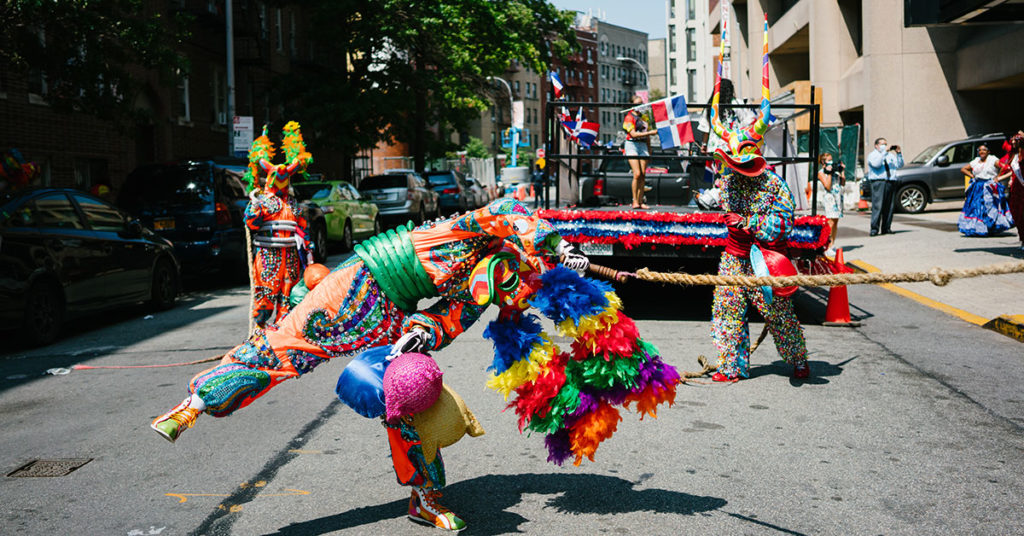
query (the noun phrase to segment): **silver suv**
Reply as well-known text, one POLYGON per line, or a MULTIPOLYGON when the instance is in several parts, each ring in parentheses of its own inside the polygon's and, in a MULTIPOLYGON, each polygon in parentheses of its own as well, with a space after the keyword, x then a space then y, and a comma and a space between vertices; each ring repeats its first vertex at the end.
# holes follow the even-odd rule
POLYGON ((993 133, 951 142, 940 143, 929 147, 907 162, 904 167, 896 171, 897 182, 896 207, 899 211, 909 213, 921 213, 928 203, 938 200, 953 200, 965 198, 965 181, 960 169, 977 156, 978 147, 983 144, 987 146, 990 152, 998 158, 1004 154, 1002 145, 1006 137, 1000 133, 993 133))
POLYGON ((418 225, 429 219, 437 217, 439 212, 438 194, 430 189, 429 183, 416 172, 407 170, 388 170, 385 174, 366 177, 361 180, 358 187, 359 191, 377 205, 382 218, 390 220, 402 220, 397 223, 403 223, 410 218, 418 225))

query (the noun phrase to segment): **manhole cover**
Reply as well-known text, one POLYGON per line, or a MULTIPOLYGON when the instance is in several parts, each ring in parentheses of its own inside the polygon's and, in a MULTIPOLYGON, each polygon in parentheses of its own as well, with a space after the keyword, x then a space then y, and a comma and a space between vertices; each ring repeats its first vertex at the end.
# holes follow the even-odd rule
POLYGON ((92 460, 93 459, 61 459, 59 460, 34 460, 29 462, 17 469, 7 475, 9 477, 57 477, 64 476, 76 470, 92 460))

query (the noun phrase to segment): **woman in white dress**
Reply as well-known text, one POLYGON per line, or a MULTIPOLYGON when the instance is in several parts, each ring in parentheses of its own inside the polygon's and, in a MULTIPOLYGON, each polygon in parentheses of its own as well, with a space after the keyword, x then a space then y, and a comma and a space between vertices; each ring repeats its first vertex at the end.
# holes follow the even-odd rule
POLYGON ((830 232, 829 245, 825 255, 834 256, 835 252, 835 242, 838 226, 838 221, 843 215, 843 187, 845 183, 845 173, 841 166, 836 164, 831 153, 826 152, 819 156, 819 169, 817 177, 823 191, 822 198, 825 216, 829 220, 830 232))

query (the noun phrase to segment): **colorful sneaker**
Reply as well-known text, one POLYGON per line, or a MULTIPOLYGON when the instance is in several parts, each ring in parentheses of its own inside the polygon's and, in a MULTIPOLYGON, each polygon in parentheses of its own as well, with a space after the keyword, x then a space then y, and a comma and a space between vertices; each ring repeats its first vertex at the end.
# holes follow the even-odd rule
POLYGON ((465 522, 446 508, 436 502, 441 496, 440 490, 414 487, 409 505, 409 519, 416 522, 455 532, 460 531, 466 527, 465 522))
POLYGON ((739 376, 728 376, 720 372, 716 372, 716 373, 712 375, 711 379, 716 382, 735 382, 739 381, 739 376))
POLYGON ((188 406, 189 399, 187 399, 167 413, 159 417, 152 422, 151 428, 164 438, 173 443, 181 434, 184 430, 193 427, 200 412, 202 411, 188 406))
POLYGON ((805 379, 809 378, 810 374, 810 370, 809 366, 806 361, 799 364, 794 365, 793 378, 798 379, 805 379))

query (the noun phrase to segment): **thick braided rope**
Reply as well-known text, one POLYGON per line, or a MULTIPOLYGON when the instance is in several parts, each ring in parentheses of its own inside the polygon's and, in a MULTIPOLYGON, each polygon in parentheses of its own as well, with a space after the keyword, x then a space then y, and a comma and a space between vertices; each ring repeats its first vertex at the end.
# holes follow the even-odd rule
POLYGON ((926 272, 868 273, 859 273, 785 276, 781 277, 767 276, 763 277, 751 276, 674 273, 655 272, 645 268, 638 270, 635 275, 639 279, 654 282, 677 284, 686 286, 711 285, 750 287, 827 286, 835 286, 929 281, 938 286, 944 286, 954 279, 978 277, 984 275, 994 275, 1016 273, 1024 273, 1024 262, 1010 262, 965 269, 944 269, 936 267, 926 272))

